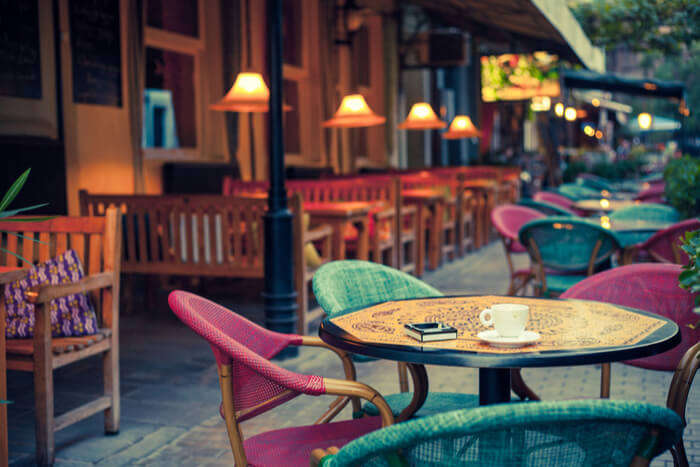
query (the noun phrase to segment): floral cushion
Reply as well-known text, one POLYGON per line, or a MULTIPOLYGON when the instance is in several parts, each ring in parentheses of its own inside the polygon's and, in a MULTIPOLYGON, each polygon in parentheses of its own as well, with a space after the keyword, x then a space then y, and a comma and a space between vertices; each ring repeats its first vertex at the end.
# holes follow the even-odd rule
MULTIPOLYGON (((53 285, 78 282, 85 276, 78 254, 73 250, 69 250, 61 255, 42 264, 32 267, 25 278, 19 280, 6 285, 4 296, 6 308, 6 338, 28 338, 33 336, 35 321, 35 305, 26 300, 25 295, 29 288, 41 284, 49 284, 53 285)), ((88 335, 96 333, 98 329, 96 315, 86 294, 82 293, 54 299, 50 303, 52 337, 68 337, 88 335)))

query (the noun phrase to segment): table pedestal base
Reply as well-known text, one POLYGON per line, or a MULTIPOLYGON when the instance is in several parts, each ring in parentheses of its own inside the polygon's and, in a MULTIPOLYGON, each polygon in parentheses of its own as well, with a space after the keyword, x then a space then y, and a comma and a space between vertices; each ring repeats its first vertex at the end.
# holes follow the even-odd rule
POLYGON ((479 406, 508 402, 510 402, 511 397, 511 384, 510 369, 504 368, 481 368, 479 371, 479 406))

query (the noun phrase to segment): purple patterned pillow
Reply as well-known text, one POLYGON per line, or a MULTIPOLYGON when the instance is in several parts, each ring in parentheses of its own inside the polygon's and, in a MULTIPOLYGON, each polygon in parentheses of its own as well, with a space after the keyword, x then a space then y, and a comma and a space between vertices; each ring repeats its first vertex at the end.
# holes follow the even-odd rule
MULTIPOLYGON (((78 282, 85 276, 78 254, 73 250, 68 250, 60 256, 31 268, 26 277, 6 285, 4 297, 6 308, 6 338, 28 338, 33 336, 35 321, 35 305, 25 300, 25 294, 30 287, 41 284, 49 284, 53 285, 78 282)), ((50 303, 52 337, 70 337, 88 335, 96 333, 98 329, 96 315, 86 294, 82 293, 54 299, 50 303)))

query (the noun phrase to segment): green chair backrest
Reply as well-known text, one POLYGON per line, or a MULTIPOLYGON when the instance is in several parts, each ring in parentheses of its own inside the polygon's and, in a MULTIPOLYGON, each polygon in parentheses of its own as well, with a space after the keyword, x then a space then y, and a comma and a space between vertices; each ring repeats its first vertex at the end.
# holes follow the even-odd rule
POLYGON ((589 174, 584 177, 579 176, 576 180, 576 183, 581 186, 593 189, 598 191, 602 190, 606 190, 610 192, 618 191, 618 188, 615 184, 604 178, 589 174))
POLYGON ((326 263, 314 273, 313 280, 313 289, 316 299, 329 318, 341 315, 351 309, 372 305, 383 301, 418 298, 438 297, 443 295, 440 291, 420 280, 401 271, 379 264, 365 261, 353 260, 343 260, 326 263))
POLYGON ((613 233, 597 224, 580 218, 558 216, 535 220, 524 225, 519 232, 519 240, 527 249, 532 259, 536 262, 539 255, 544 267, 562 271, 586 271, 591 261, 597 266, 609 259, 612 254, 620 248, 619 241, 613 233), (531 244, 531 239, 536 244, 536 251, 531 244), (596 252, 596 246, 600 240, 600 246, 596 252))
POLYGON ((529 207, 543 213, 548 216, 576 216, 575 213, 557 205, 550 203, 538 201, 528 198, 524 198, 519 200, 518 204, 524 206, 529 207))
POLYGON ((661 204, 653 203, 640 203, 611 212, 609 216, 611 220, 639 220, 675 223, 680 220, 680 215, 678 211, 672 207, 661 204))
POLYGON ((650 459, 664 452, 681 438, 684 422, 670 409, 640 402, 616 400, 576 400, 493 405, 471 409, 464 409, 412 420, 375 431, 348 443, 337 454, 324 457, 321 464, 325 467, 358 466, 447 466, 469 465, 488 466, 559 466, 586 465, 629 466, 635 454, 650 459), (651 437, 651 429, 658 429, 658 437, 651 437))
POLYGON ((558 187, 557 192, 566 197, 575 201, 586 199, 591 199, 600 198, 601 194, 600 190, 593 189, 588 187, 570 183, 571 184, 563 184, 558 187))

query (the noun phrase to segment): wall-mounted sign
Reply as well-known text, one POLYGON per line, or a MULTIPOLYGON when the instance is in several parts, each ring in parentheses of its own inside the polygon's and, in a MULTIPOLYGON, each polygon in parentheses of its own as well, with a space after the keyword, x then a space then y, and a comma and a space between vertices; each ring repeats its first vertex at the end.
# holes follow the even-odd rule
POLYGON ((559 63, 557 57, 543 52, 536 52, 531 55, 507 54, 496 56, 481 56, 482 84, 482 98, 484 102, 492 102, 502 100, 524 100, 539 96, 555 97, 560 95, 559 77, 558 70, 559 63))
POLYGON ((0 96, 30 99, 42 99, 40 42, 39 37, 39 18, 37 0, 0 0, 0 96))
POLYGON ((70 0, 70 27, 73 73, 73 101, 79 103, 122 106, 121 60, 120 21, 119 0, 70 0))

